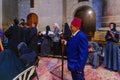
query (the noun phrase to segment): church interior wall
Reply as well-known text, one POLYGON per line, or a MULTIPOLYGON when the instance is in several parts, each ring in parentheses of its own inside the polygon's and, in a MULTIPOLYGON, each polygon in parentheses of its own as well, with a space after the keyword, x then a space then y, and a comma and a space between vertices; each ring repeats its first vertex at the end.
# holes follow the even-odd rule
MULTIPOLYGON (((73 8, 74 7, 78 4, 78 0, 70 0, 72 1, 66 0, 67 2, 67 7, 66 11, 67 9, 66 15, 67 21, 70 25, 71 19, 72 21, 73 16, 72 12, 73 8)), ((75 11, 75 10, 74 9, 74 11, 75 11)))
POLYGON ((101 20, 102 14, 102 5, 101 0, 92 0, 80 2, 77 1, 79 0, 70 0, 72 1, 66 0, 66 8, 65 10, 64 9, 63 4, 63 0, 34 0, 34 8, 30 8, 30 0, 3 0, 3 6, 1 7, 4 7, 2 11, 3 11, 2 14, 3 12, 3 17, 2 22, 3 20, 3 26, 4 26, 8 25, 8 21, 9 22, 16 17, 20 18, 18 19, 22 18, 26 19, 28 14, 33 13, 37 14, 37 15, 39 19, 38 26, 40 31, 41 30, 45 30, 45 27, 48 25, 50 25, 52 29, 53 23, 57 22, 61 27, 63 23, 63 22, 63 18, 66 17, 66 21, 64 21, 64 22, 68 22, 70 24, 71 21, 74 16, 76 10, 80 7, 86 5, 91 7, 95 10, 96 16, 96 20, 97 24, 96 25, 96 29, 97 29, 102 26, 101 25, 102 18, 101 20), (64 16, 64 12, 62 12, 65 11, 66 9, 65 15, 64 16), (9 4, 9 2, 12 2, 12 4, 9 4))
POLYGON ((96 14, 96 30, 100 30, 98 29, 102 27, 101 22, 102 24, 102 0, 92 0, 92 6, 96 14))
POLYGON ((53 27, 53 23, 58 23, 61 27, 62 25, 62 16, 63 16, 62 12, 63 14, 62 10, 63 12, 62 6, 63 8, 62 1, 63 0, 35 0, 34 4, 34 8, 31 8, 30 11, 32 13, 36 13, 38 15, 39 19, 38 26, 39 30, 45 30, 45 27, 48 25, 50 25, 51 28, 53 28, 52 25, 53 27))
POLYGON ((2 5, 3 3, 2 8, 2 22, 3 20, 2 24, 3 22, 2 27, 3 25, 3 29, 4 31, 7 27, 8 29, 8 27, 10 24, 10 23, 13 19, 18 17, 18 0, 2 0, 2 5))
POLYGON ((26 20, 27 15, 30 13, 30 0, 19 0, 18 3, 18 16, 20 20, 22 18, 26 20))
POLYGON ((73 18, 75 13, 78 8, 84 6, 88 6, 94 9, 94 10, 96 14, 96 30, 98 30, 101 26, 102 18, 101 20, 102 14, 102 1, 100 0, 95 1, 97 0, 84 1, 79 3, 78 4, 78 0, 73 1, 75 0, 72 1, 74 2, 69 2, 69 0, 67 0, 67 22, 69 22, 70 23, 72 19, 73 18))
MULTIPOLYGON (((103 0, 103 5, 104 3, 103 7, 103 11, 102 22, 102 26, 104 27, 108 27, 108 24, 111 22, 115 22, 116 23, 119 28, 120 26, 120 12, 119 5, 120 7, 119 3, 120 5, 120 0, 114 0, 116 1, 112 0, 107 1, 109 0, 103 0)), ((120 32, 120 29, 119 30, 120 32)))
POLYGON ((69 0, 67 0, 67 17, 66 15, 67 19, 67 21, 70 25, 70 23, 75 14, 77 9, 83 6, 88 6, 92 8, 92 3, 89 1, 78 2, 78 0, 73 1, 75 0, 71 1, 73 2, 69 2, 69 0))
POLYGON ((36 13, 38 16, 39 20, 38 25, 39 29, 43 30, 44 29, 45 31, 45 26, 50 25, 52 29, 52 27, 53 23, 57 22, 60 26, 62 26, 63 18, 63 7, 62 0, 33 0, 35 1, 34 8, 30 8, 30 0, 1 0, 2 3, 0 3, 4 5, 1 7, 0 8, 2 8, 2 11, 0 11, 3 15, 2 14, 3 18, 1 18, 3 22, 0 22, 4 25, 2 25, 4 29, 8 28, 9 23, 10 25, 10 21, 11 21, 15 18, 21 19, 22 18, 26 19, 28 14, 32 13, 36 13), (11 4, 9 3, 12 2, 11 4))
POLYGON ((50 25, 52 29, 53 23, 57 22, 55 23, 57 23, 61 26, 62 26, 63 20, 63 5, 62 1, 64 0, 34 0, 34 8, 30 8, 30 0, 2 0, 3 2, 2 1, 3 6, 1 7, 3 7, 1 13, 2 11, 3 16, 2 23, 3 23, 3 27, 6 28, 8 27, 10 21, 17 17, 19 19, 24 18, 26 20, 28 14, 33 13, 37 14, 37 15, 39 19, 38 26, 40 30, 45 30, 45 27, 48 25, 50 25), (9 3, 12 2, 12 4, 9 3))

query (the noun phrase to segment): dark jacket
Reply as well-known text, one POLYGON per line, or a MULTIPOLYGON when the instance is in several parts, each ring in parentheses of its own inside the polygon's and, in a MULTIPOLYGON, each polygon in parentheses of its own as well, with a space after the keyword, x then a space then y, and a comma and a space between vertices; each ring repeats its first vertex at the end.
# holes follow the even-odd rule
POLYGON ((27 67, 34 64, 36 59, 36 55, 35 51, 33 51, 29 48, 25 48, 21 50, 20 58, 25 66, 26 67, 27 67))
POLYGON ((11 80, 21 72, 25 69, 22 63, 18 57, 16 56, 14 52, 9 49, 5 49, 4 51, 0 53, 0 80, 11 80))
POLYGON ((119 32, 116 30, 110 30, 112 31, 107 31, 105 38, 106 41, 108 42, 108 41, 112 42, 116 42, 116 44, 119 40, 119 32), (112 37, 110 33, 111 32, 116 36, 112 37), (111 36, 111 38, 108 37, 111 36))
POLYGON ((22 41, 21 28, 20 28, 16 25, 12 25, 14 26, 10 26, 10 27, 5 33, 5 35, 8 39, 8 48, 16 52, 17 54, 17 45, 22 41))
POLYGON ((37 53, 38 53, 37 42, 38 38, 37 40, 37 31, 36 27, 32 28, 31 27, 28 37, 29 42, 28 40, 28 46, 37 53))
POLYGON ((28 34, 29 36, 30 28, 22 28, 22 41, 26 43, 28 46, 29 39, 27 38, 29 38, 28 34))

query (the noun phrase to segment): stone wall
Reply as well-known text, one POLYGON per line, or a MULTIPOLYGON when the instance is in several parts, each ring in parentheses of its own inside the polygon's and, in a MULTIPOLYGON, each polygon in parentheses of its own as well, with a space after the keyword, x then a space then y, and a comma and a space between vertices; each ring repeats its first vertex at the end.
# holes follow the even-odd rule
POLYGON ((39 19, 38 26, 40 30, 44 30, 46 25, 48 25, 52 26, 54 22, 60 23, 59 24, 61 27, 63 23, 63 22, 67 22, 70 23, 72 19, 73 18, 75 13, 78 8, 84 6, 88 6, 94 9, 94 10, 96 14, 96 30, 98 30, 101 26, 102 18, 101 20, 102 14, 102 1, 100 0, 92 0, 80 2, 77 1, 79 0, 34 0, 34 8, 30 8, 30 1, 28 0, 20 0, 19 5, 19 18, 21 18, 28 17, 26 16, 30 13, 35 13, 37 14, 39 19))
POLYGON ((39 24, 38 22, 39 25, 38 26, 40 30, 45 30, 45 27, 48 25, 50 25, 51 28, 53 28, 52 25, 53 27, 53 23, 57 22, 60 26, 62 26, 63 18, 63 5, 62 0, 33 0, 35 1, 34 4, 35 2, 34 8, 31 8, 30 12, 32 13, 36 13, 38 15, 39 19, 39 24))
POLYGON ((70 24, 71 21, 74 16, 75 11, 77 7, 76 7, 78 4, 78 0, 73 0, 69 1, 71 0, 66 0, 67 2, 66 7, 67 5, 66 10, 66 18, 68 23, 70 24))
POLYGON ((120 27, 120 12, 119 5, 120 7, 119 3, 120 5, 120 0, 103 0, 103 11, 102 24, 103 27, 109 26, 107 25, 111 22, 114 22, 118 24, 116 25, 120 27))
POLYGON ((96 14, 96 29, 97 31, 100 27, 101 29, 102 17, 102 0, 92 0, 92 7, 94 10, 96 14))
MULTIPOLYGON (((79 0, 34 0, 34 8, 30 8, 30 0, 3 0, 3 20, 2 18, 3 22, 3 26, 5 26, 10 21, 16 17, 20 18, 18 19, 22 18, 26 19, 26 18, 29 13, 33 13, 37 14, 37 15, 39 19, 38 26, 40 30, 45 30, 45 26, 48 25, 50 25, 52 29, 52 27, 53 23, 57 22, 61 27, 63 23, 63 22, 67 22, 70 23, 72 19, 73 18, 75 13, 78 8, 84 6, 88 6, 94 9, 94 10, 96 14, 96 28, 97 30, 100 26, 101 28, 101 22, 102 18, 101 20, 102 12, 102 1, 100 0, 92 0, 80 2, 77 1, 79 0), (12 2, 12 4, 8 3, 11 2, 12 2)), ((105 16, 108 13, 104 13, 105 16)))
POLYGON ((67 6, 66 4, 67 8, 67 13, 66 11, 67 15, 66 18, 67 16, 67 21, 70 25, 70 23, 74 16, 78 8, 82 7, 83 6, 88 6, 92 8, 92 5, 91 0, 89 1, 78 2, 78 0, 70 0, 72 1, 67 0, 67 6))
POLYGON ((2 25, 5 30, 13 19, 18 17, 18 0, 2 0, 2 19, 3 23, 2 21, 3 25, 2 25))
POLYGON ((69 22, 70 23, 72 19, 73 18, 75 13, 78 8, 84 6, 88 6, 92 8, 93 9, 94 9, 96 16, 96 30, 98 30, 101 26, 102 18, 101 20, 102 14, 102 0, 93 0, 85 1, 78 3, 78 0, 70 0, 72 1, 67 0, 67 22, 69 22))
POLYGON ((30 12, 30 0, 18 0, 18 16, 20 20, 22 18, 26 20, 27 16, 30 12))

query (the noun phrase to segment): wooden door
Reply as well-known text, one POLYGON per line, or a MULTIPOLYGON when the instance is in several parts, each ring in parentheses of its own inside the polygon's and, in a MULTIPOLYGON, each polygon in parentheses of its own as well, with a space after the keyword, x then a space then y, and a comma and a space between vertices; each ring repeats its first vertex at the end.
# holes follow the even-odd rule
POLYGON ((28 26, 30 26, 31 28, 32 23, 38 23, 38 16, 34 13, 30 13, 27 17, 27 22, 28 26))

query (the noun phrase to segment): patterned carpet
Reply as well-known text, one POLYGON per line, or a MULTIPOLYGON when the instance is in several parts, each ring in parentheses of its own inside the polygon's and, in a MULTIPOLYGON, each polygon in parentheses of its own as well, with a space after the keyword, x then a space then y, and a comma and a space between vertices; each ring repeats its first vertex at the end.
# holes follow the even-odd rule
MULTIPOLYGON (((60 59, 52 58, 40 58, 39 64, 37 69, 37 73, 39 78, 39 80, 61 80, 61 61, 60 59)), ((120 74, 117 72, 110 71, 105 69, 106 68, 99 67, 96 69, 91 69, 93 68, 89 65, 86 65, 85 68, 85 80, 120 80, 120 74)), ((70 72, 67 68, 67 63, 65 59, 64 64, 64 80, 72 80, 70 72)), ((35 78, 34 80, 36 80, 35 78)))

